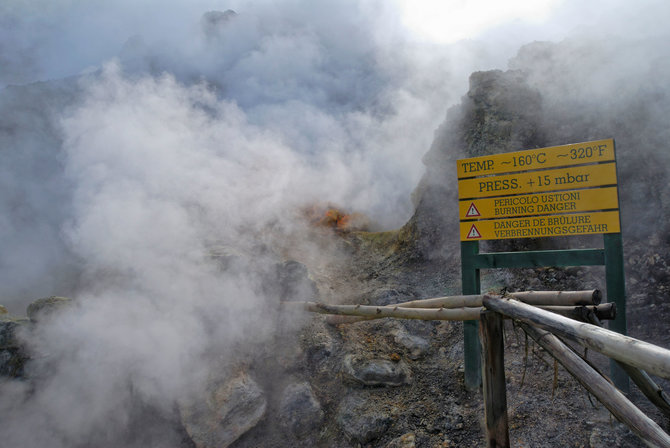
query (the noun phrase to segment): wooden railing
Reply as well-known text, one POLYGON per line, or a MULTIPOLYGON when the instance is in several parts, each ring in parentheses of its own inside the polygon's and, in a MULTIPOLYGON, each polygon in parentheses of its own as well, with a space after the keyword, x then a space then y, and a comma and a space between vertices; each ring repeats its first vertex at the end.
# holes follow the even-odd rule
POLYGON ((649 446, 670 448, 670 436, 657 424, 643 413, 607 379, 561 340, 563 338, 609 357, 619 363, 641 390, 666 416, 670 417, 670 399, 649 376, 647 372, 662 378, 670 379, 670 350, 602 328, 601 320, 615 319, 616 307, 612 304, 600 304, 602 296, 598 290, 582 291, 550 291, 509 293, 504 296, 488 294, 443 297, 410 301, 387 306, 329 305, 312 302, 285 302, 285 305, 297 305, 309 311, 330 315, 326 318, 332 323, 341 324, 388 317, 406 319, 437 320, 480 320, 482 377, 488 447, 510 447, 506 398, 506 386, 504 366, 503 318, 514 319, 525 332, 549 353, 618 419, 625 424, 649 446))

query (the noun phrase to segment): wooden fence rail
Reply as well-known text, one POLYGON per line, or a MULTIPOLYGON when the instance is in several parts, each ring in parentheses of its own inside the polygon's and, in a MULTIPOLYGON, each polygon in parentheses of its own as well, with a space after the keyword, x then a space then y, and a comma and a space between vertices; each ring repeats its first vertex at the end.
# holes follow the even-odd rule
POLYGON ((599 304, 602 297, 599 290, 583 291, 536 291, 513 293, 505 297, 490 294, 443 297, 408 301, 385 306, 343 305, 329 305, 312 302, 284 302, 285 306, 295 306, 313 312, 328 314, 334 324, 349 323, 385 317, 428 320, 480 320, 480 332, 483 368, 483 388, 488 447, 510 447, 506 399, 502 329, 503 316, 519 322, 524 331, 556 359, 617 418, 624 423, 650 447, 670 448, 670 436, 636 407, 615 387, 562 342, 557 336, 563 337, 618 361, 646 396, 666 415, 670 415, 670 400, 645 372, 670 380, 670 350, 599 327, 600 320, 616 318, 616 307, 612 304, 599 304))

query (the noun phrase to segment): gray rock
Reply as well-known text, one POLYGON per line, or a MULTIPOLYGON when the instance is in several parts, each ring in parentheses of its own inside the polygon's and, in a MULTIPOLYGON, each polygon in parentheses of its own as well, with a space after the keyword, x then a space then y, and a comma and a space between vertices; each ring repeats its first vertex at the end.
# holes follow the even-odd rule
POLYGON ((414 433, 408 433, 394 439, 387 444, 385 448, 416 448, 416 437, 414 433))
POLYGON ((318 291, 315 283, 309 276, 308 268, 303 264, 294 260, 289 260, 276 265, 276 278, 272 285, 272 293, 278 295, 280 300, 314 300, 318 295, 318 291))
POLYGON ((74 303, 73 299, 64 297, 52 296, 51 297, 43 298, 36 300, 27 307, 27 314, 30 320, 34 322, 62 311, 67 308, 73 305, 74 303))
POLYGON ((266 410, 266 398, 260 387, 247 374, 243 373, 221 384, 213 385, 205 396, 198 400, 188 403, 180 403, 179 408, 181 419, 185 429, 197 448, 225 448, 231 445, 237 439, 256 425, 264 415, 266 410))
POLYGON ((310 364, 318 365, 321 364, 330 358, 335 349, 335 345, 332 337, 325 326, 324 322, 320 320, 316 320, 311 323, 308 331, 303 334, 303 344, 307 359, 310 364))
POLYGON ((26 361, 28 359, 21 347, 18 337, 18 331, 29 323, 28 319, 17 319, 6 316, 0 317, 0 376, 19 377, 23 375, 23 368, 26 361))
POLYGON ((322 425, 324 414, 318 401, 314 395, 311 386, 306 382, 297 383, 291 384, 285 388, 281 398, 279 416, 281 425, 292 434, 297 437, 303 437, 317 430, 322 425))
POLYGON ((24 366, 28 358, 23 353, 20 349, 0 349, 0 376, 5 376, 14 378, 18 378, 24 376, 24 366))
POLYGON ((429 342, 425 339, 416 335, 412 335, 402 328, 401 327, 394 335, 395 342, 403 346, 408 350, 410 359, 415 360, 419 359, 426 353, 430 346, 429 342))
POLYGON ((391 417, 382 412, 375 407, 373 403, 369 403, 363 396, 349 396, 343 400, 338 409, 336 420, 348 440, 352 443, 357 443, 364 444, 372 441, 378 438, 386 432, 390 426, 392 421, 391 417))
POLYGON ((29 324, 29 320, 24 318, 14 318, 7 316, 0 316, 0 348, 17 348, 21 345, 18 339, 18 331, 29 324))
POLYGON ((344 357, 344 371, 348 376, 361 383, 368 386, 398 386, 409 383, 411 379, 411 374, 407 365, 402 362, 395 363, 385 359, 360 359, 351 354, 344 357))

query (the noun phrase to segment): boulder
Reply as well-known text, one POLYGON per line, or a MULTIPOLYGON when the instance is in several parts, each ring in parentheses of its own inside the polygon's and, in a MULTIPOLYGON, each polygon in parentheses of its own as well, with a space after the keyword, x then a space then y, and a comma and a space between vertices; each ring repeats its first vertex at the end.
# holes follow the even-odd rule
POLYGON ((23 375, 23 371, 24 365, 28 358, 22 349, 18 336, 19 329, 29 324, 29 320, 24 318, 18 319, 4 315, 0 317, 0 376, 19 377, 23 375))
POLYGON ((416 448, 416 435, 413 433, 408 433, 394 439, 387 444, 385 448, 416 448))
POLYGON ((422 357, 428 350, 430 346, 429 342, 425 339, 419 336, 410 334, 402 327, 394 333, 394 341, 407 349, 409 358, 413 360, 416 360, 422 357))
POLYGON ((31 303, 27 308, 27 314, 31 322, 38 322, 39 320, 58 313, 74 304, 74 300, 66 297, 50 296, 52 297, 42 298, 31 303))
POLYGON ((318 295, 318 291, 315 283, 309 276, 308 268, 303 264, 294 260, 289 260, 275 265, 275 278, 271 286, 272 295, 278 295, 280 300, 314 300, 318 295))
POLYGON ((28 324, 28 320, 24 319, 12 318, 8 316, 0 316, 0 349, 11 348, 18 348, 20 344, 17 338, 17 333, 19 328, 28 324))
POLYGON ((312 432, 317 432, 323 421, 324 414, 318 401, 314 395, 310 384, 306 382, 289 384, 282 393, 279 412, 279 416, 280 422, 283 428, 296 437, 300 438, 305 436, 312 432))
POLYGON ((411 379, 411 373, 407 365, 402 362, 395 362, 385 359, 362 359, 352 355, 347 355, 344 359, 344 372, 354 380, 367 386, 398 386, 409 383, 411 379))
POLYGON ((338 409, 336 420, 348 440, 352 443, 366 444, 378 438, 386 432, 392 423, 392 418, 377 407, 362 395, 352 395, 345 398, 341 403, 338 409))
POLYGON ((197 448, 225 448, 229 446, 245 433, 257 425, 265 414, 267 403, 264 393, 256 382, 244 372, 227 381, 210 386, 205 396, 187 403, 179 403, 179 409, 182 422, 186 431, 197 448))

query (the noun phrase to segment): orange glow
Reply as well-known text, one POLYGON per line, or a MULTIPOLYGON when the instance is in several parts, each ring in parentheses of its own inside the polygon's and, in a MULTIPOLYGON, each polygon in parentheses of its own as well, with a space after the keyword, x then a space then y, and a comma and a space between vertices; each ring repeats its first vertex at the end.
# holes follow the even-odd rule
POLYGON ((304 215, 312 226, 330 228, 334 230, 344 232, 358 230, 364 230, 368 227, 369 223, 368 219, 361 213, 349 213, 331 204, 317 204, 303 208, 304 215))

